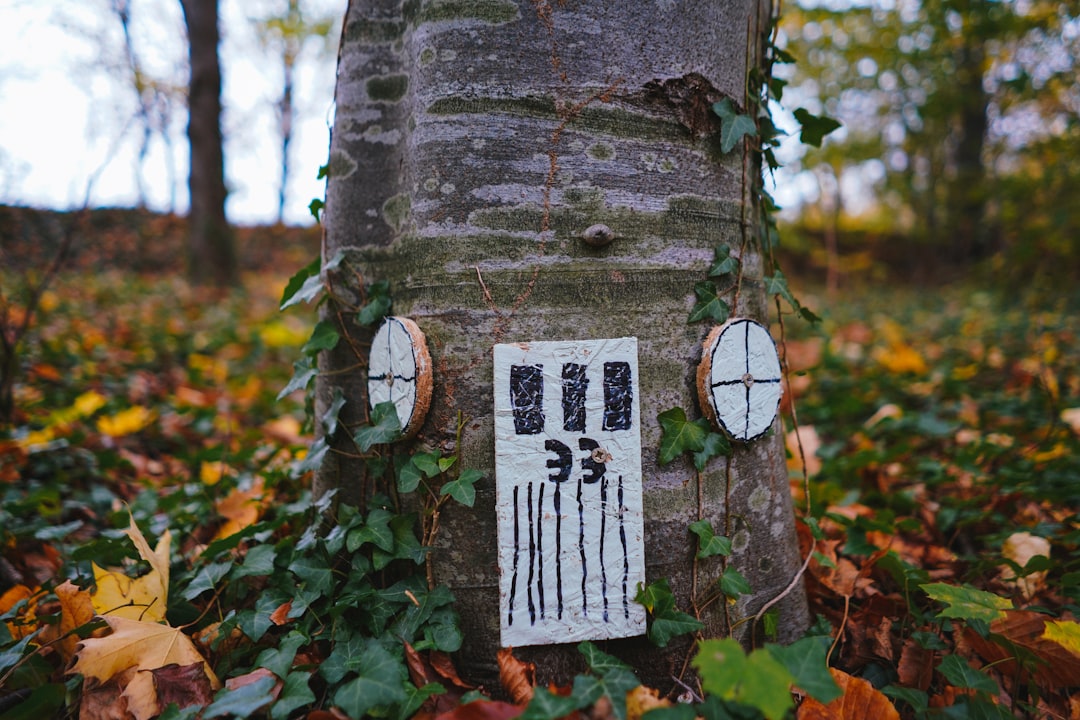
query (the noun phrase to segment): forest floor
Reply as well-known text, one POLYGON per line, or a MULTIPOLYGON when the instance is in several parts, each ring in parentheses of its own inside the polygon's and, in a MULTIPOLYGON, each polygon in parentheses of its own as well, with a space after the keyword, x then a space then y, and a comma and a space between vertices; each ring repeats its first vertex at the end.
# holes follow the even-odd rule
MULTIPOLYGON (((442 650, 455 646, 447 599, 418 585, 399 608, 377 589, 341 586, 334 556, 356 544, 391 563, 415 557, 416 539, 387 519, 358 518, 340 538, 320 536, 302 468, 312 434, 302 389, 280 396, 316 324, 310 305, 277 310, 289 277, 317 254, 318 230, 251 229, 240 232, 244 288, 208 297, 179 278, 182 222, 123 213, 98 225, 41 297, 20 351, 13 424, 0 430, 0 704, 2 717, 180 717, 267 714, 273 718, 378 715, 498 720, 520 714, 534 693, 510 687, 529 673, 505 658, 511 702, 482 704, 442 650), (335 635, 334 642, 359 648, 350 661, 317 633, 344 591, 387 606, 383 626, 417 631, 405 646, 335 635), (132 649, 149 640, 117 621, 92 620, 118 605, 139 606, 132 620, 144 631, 156 589, 170 598, 158 618, 191 652, 155 663, 132 649), (101 637, 133 637, 115 667, 88 651, 101 637), (275 596, 275 574, 293 587, 322 588, 310 596, 275 596), (364 657, 386 659, 399 675, 365 663, 364 657), (139 682, 137 669, 154 678, 149 692, 139 682)), ((823 320, 815 326, 787 315, 772 327, 790 373, 783 406, 803 552, 813 553, 804 581, 815 623, 810 631, 845 695, 823 706, 836 692, 799 688, 777 711, 747 680, 720 682, 699 662, 705 690, 689 717, 889 717, 1080 717, 1080 372, 1080 297, 1027 300, 962 284, 922 288, 885 283, 844 286, 832 297, 796 277, 790 285, 823 320)), ((2 221, 2 330, 18 327, 26 310, 23 299, 56 245, 20 242, 20 231, 56 237, 66 218, 47 214, 2 221)), ((590 716, 637 720, 660 700, 618 701, 627 669, 585 647, 599 685, 551 692, 538 688, 527 718, 558 717, 588 705, 590 716)), ((444 457, 433 472, 446 472, 454 461, 444 457)))

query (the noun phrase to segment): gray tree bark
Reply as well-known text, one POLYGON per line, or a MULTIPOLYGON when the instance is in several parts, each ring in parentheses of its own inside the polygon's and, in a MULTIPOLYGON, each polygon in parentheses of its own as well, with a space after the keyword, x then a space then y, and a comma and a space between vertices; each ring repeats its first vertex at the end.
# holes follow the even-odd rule
MULTIPOLYGON (((712 462, 699 478, 688 461, 658 466, 659 413, 678 405, 697 417, 695 375, 707 326, 687 324, 695 282, 705 279, 716 245, 726 243, 742 256, 743 278, 738 297, 727 295, 737 315, 767 321, 768 312, 747 187, 758 168, 738 151, 722 156, 711 104, 726 96, 743 106, 747 75, 769 10, 757 0, 603 2, 595 0, 357 0, 349 3, 340 52, 326 207, 324 260, 342 251, 367 282, 390 280, 395 314, 412 317, 426 333, 435 370, 433 405, 417 441, 428 447, 451 449, 458 412, 469 418, 458 449, 464 465, 486 472, 473 509, 454 504, 444 509, 434 563, 435 579, 452 587, 467 637, 457 664, 465 676, 496 687, 499 622, 493 435, 492 345, 499 342, 637 337, 639 344, 647 579, 669 578, 680 608, 690 612, 714 587, 722 569, 717 557, 695 563, 696 540, 687 529, 701 515, 734 541, 731 563, 748 578, 754 592, 726 609, 723 600, 699 609, 707 637, 733 634, 748 643, 756 610, 783 591, 801 566, 780 430, 712 462), (583 231, 596 224, 608 225, 617 239, 601 249, 582 242, 583 231)), ((315 411, 321 415, 340 388, 348 401, 339 418, 349 427, 366 417, 365 376, 347 342, 321 357, 315 411)), ((661 650, 639 638, 604 642, 600 646, 632 663, 644 682, 666 690, 683 670, 690 637, 661 650)), ((339 487, 341 499, 358 502, 363 467, 346 441, 329 454, 315 480, 316 493, 339 487)), ((537 662, 541 681, 566 681, 584 666, 573 645, 515 650, 517 656, 537 662)), ((796 639, 809 622, 801 584, 778 603, 781 639, 796 639)), ((341 278, 334 289, 357 301, 362 292, 341 278)), ((360 327, 348 326, 350 337, 363 338, 360 327)))
POLYGON ((224 179, 223 141, 220 123, 221 111, 221 72, 218 51, 219 37, 217 0, 181 0, 188 35, 190 68, 188 133, 190 148, 189 191, 190 195, 188 265, 190 279, 197 284, 225 287, 237 284, 239 277, 232 230, 227 221, 225 211, 227 191, 224 179))

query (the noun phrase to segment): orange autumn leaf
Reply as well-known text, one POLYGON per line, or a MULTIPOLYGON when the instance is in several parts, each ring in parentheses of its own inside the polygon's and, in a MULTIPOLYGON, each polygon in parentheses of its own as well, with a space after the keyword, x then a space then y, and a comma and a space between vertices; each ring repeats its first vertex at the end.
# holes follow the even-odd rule
POLYGON ((534 694, 536 681, 536 667, 534 663, 522 661, 514 657, 512 648, 505 648, 498 651, 497 656, 500 681, 504 689, 513 702, 520 705, 527 705, 532 699, 534 694))
POLYGON ((835 668, 829 668, 834 680, 844 693, 826 705, 810 697, 806 697, 798 707, 797 720, 899 720, 899 714, 893 705, 885 695, 873 687, 868 681, 855 677, 835 668))
POLYGON ((232 535, 257 522, 263 511, 264 482, 261 477, 254 480, 248 489, 235 488, 222 500, 215 502, 215 508, 217 512, 225 521, 217 531, 214 539, 221 539, 232 535))
POLYGON ((60 626, 62 637, 60 644, 61 654, 65 661, 70 661, 74 654, 79 640, 71 631, 91 621, 95 615, 90 593, 68 580, 56 587, 54 591, 60 603, 62 612, 60 626))
POLYGON ((25 585, 20 584, 10 588, 0 596, 0 613, 5 613, 9 611, 22 601, 27 601, 25 612, 21 621, 17 622, 8 621, 7 626, 12 638, 18 640, 32 633, 36 628, 34 622, 34 609, 36 604, 33 599, 35 592, 25 585))
MULTIPOLYGON (((1048 626, 1052 619, 1042 613, 1022 610, 1007 610, 1004 617, 990 623, 990 632, 1003 637, 1016 646, 1037 656, 1041 661, 1034 669, 1034 681, 1045 690, 1058 690, 1063 688, 1080 686, 1080 655, 1075 654, 1067 637, 1072 635, 1069 625, 1048 626)), ((963 639, 978 655, 989 663, 994 663, 995 668, 1005 676, 1027 676, 1031 670, 1025 667, 1017 668, 1013 654, 997 643, 984 639, 970 629, 965 629, 963 639)))

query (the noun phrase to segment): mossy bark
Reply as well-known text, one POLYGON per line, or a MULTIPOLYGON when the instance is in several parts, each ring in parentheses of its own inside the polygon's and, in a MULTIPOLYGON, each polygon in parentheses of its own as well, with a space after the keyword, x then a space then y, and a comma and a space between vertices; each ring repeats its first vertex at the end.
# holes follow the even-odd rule
MULTIPOLYGON (((757 0, 692 3, 670 0, 606 3, 595 0, 368 1, 350 3, 343 34, 326 208, 325 257, 344 251, 366 281, 390 280, 395 314, 412 317, 427 335, 436 375, 432 407, 417 442, 430 447, 452 448, 457 414, 468 418, 459 451, 464 466, 485 471, 473 509, 451 504, 443 513, 434 564, 436 578, 454 589, 467 638, 458 663, 465 676, 496 686, 499 590, 495 521, 492 349, 494 343, 636 336, 639 342, 647 578, 669 578, 681 609, 690 610, 694 574, 700 600, 722 572, 716 558, 694 564, 695 543, 687 527, 702 514, 734 541, 731 563, 747 577, 754 591, 732 607, 716 601, 701 613, 710 637, 731 633, 748 641, 752 623, 731 624, 752 614, 789 584, 800 564, 780 433, 738 448, 730 462, 715 460, 699 477, 687 461, 658 466, 659 413, 678 405, 696 416, 695 372, 708 326, 687 324, 695 282, 705 279, 715 247, 723 242, 741 256, 743 276, 739 293, 726 296, 739 316, 768 319, 747 188, 754 168, 739 152, 721 155, 711 104, 726 96, 742 104, 752 45, 767 12, 757 0), (583 242, 582 233, 599 222, 611 228, 616 240, 600 249, 583 242)), ((607 642, 604 648, 632 663, 646 683, 666 690, 683 667, 690 639, 661 651, 641 638, 607 642)), ((366 377, 342 371, 357 362, 347 347, 321 357, 316 410, 327 407, 337 387, 346 392, 345 424, 361 421, 366 377)), ((572 646, 523 647, 517 654, 537 662, 542 681, 567 682, 583 665, 572 646)), ((340 487, 342 498, 356 497, 359 464, 333 452, 315 479, 317 492, 340 487)), ((779 603, 781 640, 797 638, 808 622, 801 588, 779 603)), ((361 289, 340 288, 358 298, 361 289)))

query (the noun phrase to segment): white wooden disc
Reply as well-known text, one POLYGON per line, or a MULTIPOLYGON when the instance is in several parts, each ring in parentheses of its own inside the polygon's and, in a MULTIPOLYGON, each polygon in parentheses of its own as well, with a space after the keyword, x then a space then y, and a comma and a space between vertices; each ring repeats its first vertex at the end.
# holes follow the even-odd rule
POLYGON ((770 429, 776 416, 782 394, 781 367, 775 344, 766 328, 753 320, 738 317, 711 331, 704 343, 702 360, 697 373, 699 399, 706 415, 721 429, 734 439, 746 442, 761 436, 770 429))
POLYGON ((432 366, 424 334, 411 319, 391 316, 386 318, 373 338, 369 357, 368 380, 368 399, 370 408, 387 401, 393 402, 402 428, 403 435, 409 436, 415 433, 422 424, 430 404, 432 388, 432 366))

